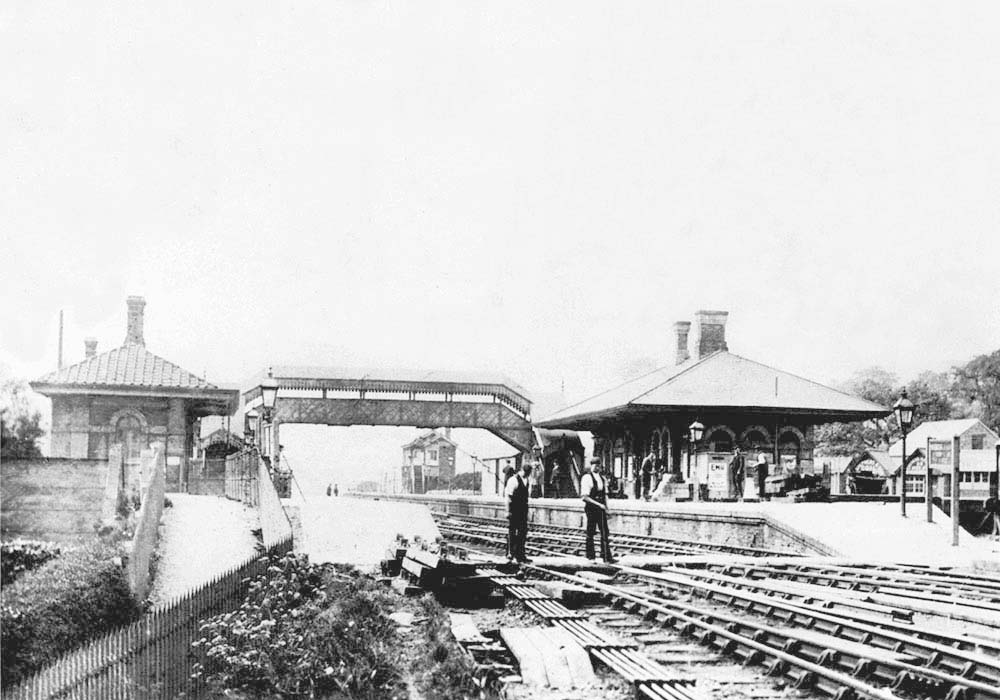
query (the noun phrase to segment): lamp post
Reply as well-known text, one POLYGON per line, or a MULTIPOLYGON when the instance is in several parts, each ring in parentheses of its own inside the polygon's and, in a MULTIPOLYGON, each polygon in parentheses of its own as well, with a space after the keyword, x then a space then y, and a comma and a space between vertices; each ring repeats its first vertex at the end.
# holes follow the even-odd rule
POLYGON ((693 481, 693 500, 700 503, 700 482, 698 476, 696 464, 693 473, 691 464, 692 454, 697 444, 701 438, 705 429, 703 424, 696 420, 688 428, 688 433, 689 441, 687 458, 688 466, 688 475, 693 481))
MULTIPOLYGON (((915 406, 907 397, 907 392, 903 388, 900 398, 892 405, 902 432, 902 460, 900 474, 900 500, 902 517, 906 517, 906 465, 907 461, 906 436, 912 426, 915 406)), ((926 455, 926 469, 930 469, 930 457, 926 455)))

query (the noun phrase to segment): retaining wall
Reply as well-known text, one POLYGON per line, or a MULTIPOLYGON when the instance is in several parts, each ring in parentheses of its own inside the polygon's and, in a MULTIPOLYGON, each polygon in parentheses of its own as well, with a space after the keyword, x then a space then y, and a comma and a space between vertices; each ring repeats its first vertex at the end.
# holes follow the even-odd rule
MULTIPOLYGON (((615 532, 655 536, 675 539, 704 541, 730 545, 765 548, 803 554, 835 554, 832 549, 815 539, 795 530, 763 513, 723 512, 716 510, 700 510, 690 503, 679 506, 661 503, 654 506, 645 502, 622 500, 612 500, 609 504, 609 525, 613 540, 615 532)), ((506 518, 506 504, 503 498, 438 495, 367 495, 380 499, 425 503, 432 511, 495 518, 506 518)), ((572 499, 530 499, 529 522, 578 527, 586 525, 582 502, 572 499)))
POLYGON ((0 525, 4 539, 22 538, 71 542, 94 537, 101 520, 107 473, 107 462, 103 460, 71 459, 39 459, 35 460, 4 460, 0 467, 2 486, 0 490, 0 525))

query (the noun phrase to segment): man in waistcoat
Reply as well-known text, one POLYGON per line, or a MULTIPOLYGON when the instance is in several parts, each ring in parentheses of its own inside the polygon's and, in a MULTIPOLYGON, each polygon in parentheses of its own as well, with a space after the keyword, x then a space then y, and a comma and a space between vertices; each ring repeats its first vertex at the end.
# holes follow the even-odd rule
POLYGON ((616 561, 612 555, 609 539, 607 512, 607 480, 602 476, 600 459, 595 457, 591 461, 590 471, 581 477, 580 490, 584 504, 586 519, 586 558, 593 560, 595 556, 594 538, 596 530, 600 530, 602 558, 605 562, 612 563, 616 561))
POLYGON ((509 533, 508 532, 509 550, 508 557, 525 564, 531 561, 526 557, 525 549, 528 521, 529 477, 533 466, 525 459, 521 471, 513 474, 507 481, 505 487, 505 493, 508 509, 509 533))

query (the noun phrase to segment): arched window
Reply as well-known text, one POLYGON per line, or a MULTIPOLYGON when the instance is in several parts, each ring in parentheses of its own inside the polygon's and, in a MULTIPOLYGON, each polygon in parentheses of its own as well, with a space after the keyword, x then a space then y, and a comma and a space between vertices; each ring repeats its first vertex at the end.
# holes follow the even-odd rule
POLYGON ((762 431, 754 429, 747 432, 744 439, 744 443, 747 451, 750 453, 770 452, 770 445, 767 437, 762 431))
POLYGON ((787 463, 791 466, 797 466, 800 460, 801 440, 795 431, 785 430, 779 435, 778 450, 782 463, 787 463))
POLYGON ((705 443, 710 451, 726 453, 733 451, 735 440, 735 435, 732 431, 722 427, 718 427, 711 430, 705 443))
POLYGON ((115 442, 123 445, 123 457, 127 460, 134 461, 139 459, 142 450, 148 447, 148 439, 145 431, 145 427, 139 417, 130 412, 120 417, 115 425, 115 442))

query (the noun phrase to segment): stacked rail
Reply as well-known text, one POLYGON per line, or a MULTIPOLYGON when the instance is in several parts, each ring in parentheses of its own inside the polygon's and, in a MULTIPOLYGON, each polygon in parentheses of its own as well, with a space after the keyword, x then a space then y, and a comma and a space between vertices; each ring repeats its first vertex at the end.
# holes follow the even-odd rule
POLYGON ((586 620, 585 614, 571 610, 533 586, 495 569, 481 569, 479 573, 490 577, 493 582, 548 622, 565 630, 593 657, 634 685, 639 694, 653 700, 694 700, 698 697, 690 679, 679 678, 669 670, 640 651, 636 642, 618 639, 586 620))
MULTIPOLYGON (((618 606, 696 639, 705 646, 748 663, 763 663, 769 673, 788 676, 797 687, 808 688, 845 700, 856 697, 889 698, 900 692, 949 700, 1000 698, 1000 619, 991 617, 1000 603, 1000 577, 912 566, 858 563, 739 561, 726 564, 693 560, 687 567, 679 556, 673 564, 654 571, 616 565, 617 578, 611 583, 600 583, 540 565, 524 568, 542 577, 559 578, 600 591, 618 606), (917 621, 914 613, 936 615, 975 622, 981 633, 943 631, 917 621)), ((498 549, 504 545, 506 531, 479 521, 473 533, 452 518, 441 531, 480 545, 498 549)), ((556 543, 548 532, 538 536, 533 525, 527 549, 536 553, 575 550, 573 542, 556 543)))

